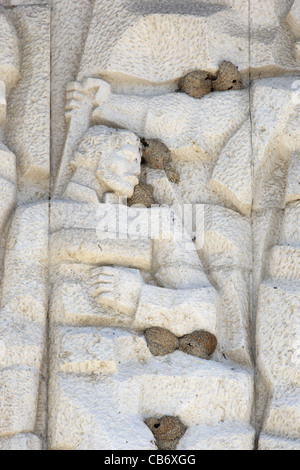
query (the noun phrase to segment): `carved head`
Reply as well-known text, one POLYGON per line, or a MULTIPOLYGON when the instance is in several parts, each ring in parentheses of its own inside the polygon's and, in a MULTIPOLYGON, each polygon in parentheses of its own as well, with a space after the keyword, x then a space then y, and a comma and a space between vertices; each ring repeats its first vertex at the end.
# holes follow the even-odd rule
POLYGON ((76 168, 83 167, 94 171, 95 175, 103 190, 107 192, 113 192, 118 196, 130 198, 133 194, 135 186, 139 183, 138 177, 141 171, 141 150, 142 146, 139 138, 132 132, 125 130, 118 130, 101 126, 93 126, 85 134, 79 146, 78 150, 75 154, 75 158, 73 164, 76 168))
POLYGON ((0 126, 4 123, 6 115, 6 97, 8 93, 15 85, 19 78, 19 60, 18 39, 14 28, 10 20, 6 17, 4 9, 0 6, 0 126))

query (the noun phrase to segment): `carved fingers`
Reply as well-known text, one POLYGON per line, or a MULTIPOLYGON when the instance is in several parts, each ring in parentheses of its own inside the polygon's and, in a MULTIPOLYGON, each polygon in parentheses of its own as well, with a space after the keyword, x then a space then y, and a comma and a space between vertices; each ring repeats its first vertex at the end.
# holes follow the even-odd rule
POLYGON ((65 115, 67 120, 69 120, 76 110, 80 110, 83 106, 84 101, 86 97, 82 84, 78 82, 72 82, 68 84, 67 89, 66 100, 65 115))
POLYGON ((109 267, 101 267, 92 269, 92 293, 99 305, 109 307, 120 311, 123 313, 134 314, 137 308, 141 290, 143 285, 143 280, 138 270, 132 269, 109 267))
POLYGON ((75 81, 71 82, 67 85, 66 104, 65 110, 66 118, 70 117, 74 112, 74 110, 78 110, 82 108, 86 105, 91 108, 98 106, 108 100, 111 93, 111 88, 110 84, 100 79, 96 79, 90 78, 85 80, 81 83, 75 81))

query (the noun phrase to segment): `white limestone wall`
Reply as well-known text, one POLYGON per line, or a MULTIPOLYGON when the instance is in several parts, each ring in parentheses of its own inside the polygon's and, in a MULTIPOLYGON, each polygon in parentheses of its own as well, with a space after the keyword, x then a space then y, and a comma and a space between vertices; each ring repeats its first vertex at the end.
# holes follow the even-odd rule
MULTIPOLYGON (((5 78, 7 91, 6 118, 0 129, 0 258, 1 262, 0 355, 0 450, 158 449, 154 436, 144 422, 148 417, 177 416, 187 429, 176 448, 180 450, 300 449, 299 382, 300 248, 300 125, 300 21, 298 0, 214 0, 198 1, 76 0, 0 0, 0 31, 11 31, 11 49, 0 63, 0 82, 5 78), (109 148, 94 142, 96 161, 88 160, 88 153, 73 157, 89 128, 95 126, 128 129, 139 139, 159 139, 169 148, 173 166, 181 178, 177 184, 169 180, 165 170, 148 168, 142 172, 143 181, 152 186, 156 203, 164 207, 163 220, 172 220, 177 234, 182 230, 179 214, 184 205, 197 205, 201 219, 201 240, 195 241, 190 233, 184 243, 175 238, 118 239, 115 227, 109 228, 110 238, 97 229, 105 216, 115 210, 116 196, 103 183, 103 170, 97 164, 109 148), (209 361, 178 350, 161 357, 152 356, 143 332, 150 327, 165 327, 179 338, 201 328, 215 335, 219 343, 209 361), (196 68, 215 74, 223 60, 236 64, 243 80, 243 89, 211 92, 199 100, 177 91, 179 79, 196 68), (8 57, 10 74, 3 72, 8 57)), ((117 136, 106 164, 115 176, 120 174, 120 154, 129 157, 132 147, 117 136)), ((129 209, 129 217, 145 227, 150 217, 150 209, 129 209)), ((119 219, 120 232, 127 233, 123 218, 119 219)))

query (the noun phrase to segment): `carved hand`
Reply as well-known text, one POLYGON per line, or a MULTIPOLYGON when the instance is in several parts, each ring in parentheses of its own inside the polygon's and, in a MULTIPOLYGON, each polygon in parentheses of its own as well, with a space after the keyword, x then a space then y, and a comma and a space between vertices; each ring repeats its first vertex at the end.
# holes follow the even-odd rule
POLYGON ((96 79, 89 78, 82 82, 84 83, 76 82, 70 82, 67 87, 66 115, 67 116, 75 110, 80 109, 87 105, 89 107, 98 106, 108 100, 111 93, 111 89, 110 84, 105 81, 101 79, 96 79))
POLYGON ((137 307, 142 287, 144 283, 139 270, 123 268, 107 267, 94 268, 92 272, 92 293, 99 305, 106 306, 116 309, 124 313, 131 314, 135 314, 137 307))

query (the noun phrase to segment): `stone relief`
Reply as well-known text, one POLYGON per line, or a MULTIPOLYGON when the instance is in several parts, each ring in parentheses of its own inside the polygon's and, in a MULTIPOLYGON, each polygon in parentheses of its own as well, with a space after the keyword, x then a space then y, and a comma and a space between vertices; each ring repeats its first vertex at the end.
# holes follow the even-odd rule
POLYGON ((250 4, 241 0, 153 2, 81 0, 74 6, 67 0, 52 0, 52 44, 54 61, 52 75, 52 161, 50 166, 50 141, 49 64, 40 50, 43 43, 49 53, 50 9, 47 2, 5 2, 0 9, 0 35, 5 46, 0 52, 0 202, 1 268, 2 272, 0 324, 0 449, 42 449, 65 450, 104 449, 175 449, 179 450, 222 449, 299 449, 299 327, 300 305, 299 282, 299 158, 300 154, 299 1, 251 0, 250 4), (71 7, 75 9, 71 22, 74 32, 80 24, 69 56, 68 43, 57 25, 67 20, 71 7))
POLYGON ((40 450, 46 429, 46 342, 48 295, 47 289, 48 267, 48 202, 46 198, 49 193, 49 106, 49 50, 48 46, 49 30, 49 19, 48 8, 34 5, 29 8, 25 6, 6 9, 0 8, 1 62, 1 89, 1 233, 1 274, 0 345, 0 450, 29 449, 40 450))
MULTIPOLYGON (((9 150, 5 144, 4 131, 6 121, 7 103, 7 95, 17 82, 19 77, 19 54, 16 31, 11 23, 6 17, 3 10, 0 10, 0 29, 2 48, 1 46, 0 67, 0 138, 1 168, 0 172, 1 180, 1 184, 0 189, 1 193, 0 212, 0 235, 2 237, 16 202, 16 184, 17 180, 16 169, 16 156, 9 150)), ((2 254, 4 240, 1 239, 1 249, 0 253, 2 254)))

